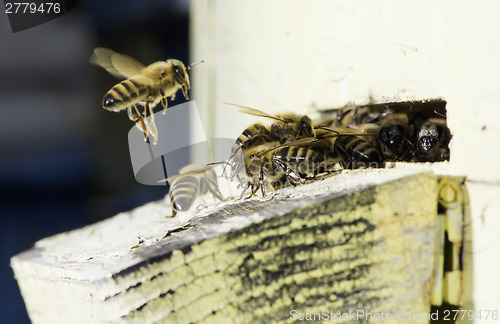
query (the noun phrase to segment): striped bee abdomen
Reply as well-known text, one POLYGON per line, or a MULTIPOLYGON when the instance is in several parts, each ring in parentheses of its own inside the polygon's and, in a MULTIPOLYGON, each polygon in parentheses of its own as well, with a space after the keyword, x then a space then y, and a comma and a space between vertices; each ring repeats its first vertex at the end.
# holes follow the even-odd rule
POLYGON ((182 176, 174 180, 171 184, 170 191, 169 193, 173 208, 177 211, 187 211, 193 204, 198 194, 199 190, 199 178, 192 176, 182 176))
POLYGON ((246 149, 251 146, 255 145, 259 145, 273 140, 272 136, 267 128, 263 125, 258 123, 250 126, 243 131, 237 139, 232 149, 233 154, 238 148, 246 149))
POLYGON ((128 107, 138 102, 143 100, 147 97, 148 93, 148 86, 143 84, 138 80, 131 78, 119 83, 113 87, 106 94, 103 99, 103 108, 109 110, 115 111, 119 111, 128 107))
POLYGON ((289 147, 286 147, 276 150, 273 155, 273 162, 282 168, 289 177, 289 181, 296 182, 301 178, 304 179, 313 177, 324 169, 325 153, 320 147, 313 147, 315 146, 308 147, 293 146, 289 147), (292 178, 296 176, 296 180, 292 178))
POLYGON ((347 136, 339 136, 335 141, 335 146, 338 148, 346 155, 347 159, 352 161, 355 165, 356 168, 364 164, 365 167, 372 166, 378 166, 382 161, 381 157, 379 153, 376 148, 369 143, 362 139, 356 136, 349 135, 347 136), (376 164, 378 165, 371 165, 376 164))

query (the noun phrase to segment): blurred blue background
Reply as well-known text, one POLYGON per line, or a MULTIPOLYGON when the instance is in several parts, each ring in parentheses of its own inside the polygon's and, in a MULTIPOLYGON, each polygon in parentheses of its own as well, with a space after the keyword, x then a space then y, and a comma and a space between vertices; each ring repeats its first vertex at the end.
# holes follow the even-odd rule
MULTIPOLYGON (((0 194, 1 240, 0 277, 2 290, 0 297, 0 323, 29 323, 29 319, 9 262, 12 256, 30 248, 39 239, 101 220, 153 200, 162 199, 168 191, 166 187, 149 187, 138 184, 134 178, 128 149, 127 134, 132 125, 125 113, 114 113, 103 110, 101 104, 103 95, 118 81, 102 69, 87 63, 94 47, 104 46, 129 55, 146 64, 169 58, 176 58, 186 63, 190 62, 188 55, 188 0, 152 0, 147 1, 117 0, 107 1, 88 0, 79 2, 73 10, 50 22, 13 34, 4 9, 0 14, 0 194)), ((184 101, 183 95, 179 95, 171 106, 184 101)))

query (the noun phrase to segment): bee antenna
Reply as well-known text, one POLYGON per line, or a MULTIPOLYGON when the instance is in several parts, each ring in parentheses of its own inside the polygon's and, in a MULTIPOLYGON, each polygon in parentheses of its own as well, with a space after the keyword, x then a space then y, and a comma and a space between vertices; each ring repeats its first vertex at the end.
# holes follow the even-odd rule
POLYGON ((207 166, 212 165, 227 164, 229 163, 226 161, 219 161, 217 162, 211 162, 207 163, 207 166))
POLYGON ((440 116, 444 118, 446 118, 446 115, 441 113, 436 110, 433 110, 435 114, 440 116))
POLYGON ((229 164, 227 161, 219 161, 217 162, 213 162, 207 163, 207 166, 216 165, 224 164, 223 170, 222 172, 222 176, 224 176, 226 168, 229 164))
POLYGON ((403 138, 412 146, 414 146, 412 142, 405 136, 403 134, 403 138))
POLYGON ((188 71, 191 67, 200 63, 201 63, 205 62, 202 60, 201 61, 195 62, 188 65, 187 67, 188 71))
POLYGON ((339 132, 325 126, 316 126, 313 128, 317 129, 321 129, 333 132, 337 134, 339 134, 339 132))

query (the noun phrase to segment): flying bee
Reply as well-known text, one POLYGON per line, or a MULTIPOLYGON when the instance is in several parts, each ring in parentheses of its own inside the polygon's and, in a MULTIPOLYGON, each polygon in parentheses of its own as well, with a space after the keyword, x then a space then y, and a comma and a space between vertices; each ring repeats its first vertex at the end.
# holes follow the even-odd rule
POLYGON ((416 135, 416 145, 415 156, 418 161, 427 161, 432 162, 449 160, 449 152, 448 145, 451 138, 451 134, 449 128, 447 127, 445 119, 441 118, 430 118, 420 123, 416 135))
POLYGON ((102 105, 104 109, 116 112, 126 109, 130 119, 136 123, 137 127, 143 131, 147 141, 149 134, 153 137, 155 145, 157 143, 158 135, 155 123, 153 109, 161 101, 164 111, 168 107, 167 98, 174 100, 178 89, 182 90, 184 97, 189 101, 188 92, 190 85, 189 76, 187 72, 192 64, 186 67, 182 62, 176 59, 168 59, 164 61, 159 61, 146 66, 131 57, 116 52, 110 49, 100 47, 95 49, 90 59, 90 63, 100 66, 116 77, 126 79, 112 87, 104 96, 102 105), (144 121, 149 114, 150 121, 144 121), (143 107, 142 112, 139 107, 143 107))
POLYGON ((216 174, 212 167, 190 164, 179 169, 179 174, 157 182, 170 182, 170 187, 169 196, 173 210, 172 217, 176 216, 177 212, 183 212, 190 209, 196 199, 209 193, 209 192, 216 198, 223 201, 224 199, 219 189, 216 174))

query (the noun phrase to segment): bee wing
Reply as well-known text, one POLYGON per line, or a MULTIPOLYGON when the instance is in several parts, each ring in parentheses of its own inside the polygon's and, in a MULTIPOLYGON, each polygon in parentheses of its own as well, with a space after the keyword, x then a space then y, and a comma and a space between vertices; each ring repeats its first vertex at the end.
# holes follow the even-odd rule
POLYGON ((184 174, 201 173, 213 168, 213 166, 199 165, 193 164, 189 164, 183 167, 179 170, 179 174, 184 174))
POLYGON ((172 181, 180 176, 193 175, 198 175, 203 173, 214 168, 213 166, 207 166, 191 164, 188 164, 180 169, 178 174, 172 176, 161 180, 157 181, 157 183, 167 182, 171 182, 172 181))
POLYGON ((314 138, 310 137, 306 138, 302 138, 298 140, 291 142, 274 146, 255 155, 261 157, 262 156, 271 151, 279 149, 279 148, 296 146, 307 147, 307 146, 321 141, 321 139, 314 138))
POLYGON ((268 114, 264 112, 257 109, 251 108, 246 106, 230 103, 224 103, 226 104, 238 107, 240 112, 248 114, 272 119, 283 122, 286 122, 286 120, 282 118, 268 114))
POLYGON ((176 177, 174 176, 172 177, 166 178, 161 180, 158 180, 157 183, 169 182, 170 181, 174 178, 173 177, 176 177))
MULTIPOLYGON (((374 136, 375 133, 353 126, 354 127, 337 126, 333 128, 325 126, 314 126, 315 129, 317 132, 315 137, 319 139, 336 137, 343 136, 374 136), (323 130, 323 133, 318 132, 318 130, 323 130)), ((291 143, 298 142, 295 141, 291 143)))
POLYGON ((107 48, 100 47, 95 49, 92 55, 89 60, 90 63, 100 66, 107 70, 111 74, 116 77, 121 78, 129 78, 136 75, 140 73, 145 66, 143 64, 131 57, 123 54, 118 53, 112 50, 107 48))

